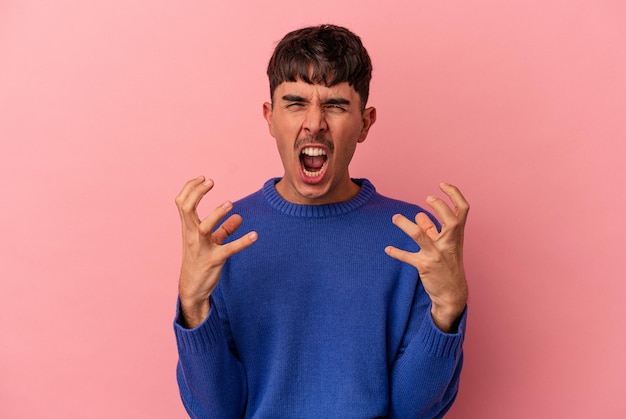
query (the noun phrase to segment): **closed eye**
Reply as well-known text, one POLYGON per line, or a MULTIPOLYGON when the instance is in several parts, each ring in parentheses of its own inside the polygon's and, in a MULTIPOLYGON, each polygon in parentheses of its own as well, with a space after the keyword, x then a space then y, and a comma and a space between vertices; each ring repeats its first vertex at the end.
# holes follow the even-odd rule
POLYGON ((325 108, 330 109, 337 111, 346 111, 345 107, 340 105, 334 104, 330 105, 325 106, 327 107, 325 108))
POLYGON ((282 100, 286 103, 285 107, 289 109, 297 109, 303 107, 304 107, 307 102, 305 98, 298 95, 287 94, 289 95, 283 95, 282 100))
POLYGON ((331 98, 325 101, 324 106, 327 109, 329 109, 335 112, 346 112, 350 104, 350 101, 344 98, 338 97, 340 98, 331 98))

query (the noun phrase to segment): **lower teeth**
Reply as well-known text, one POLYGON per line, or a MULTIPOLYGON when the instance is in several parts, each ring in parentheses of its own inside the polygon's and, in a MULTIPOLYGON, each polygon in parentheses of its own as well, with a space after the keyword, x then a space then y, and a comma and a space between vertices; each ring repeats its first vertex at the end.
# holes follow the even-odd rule
POLYGON ((322 171, 321 170, 316 172, 312 172, 305 169, 303 169, 304 173, 309 177, 316 177, 320 175, 321 175, 322 171))

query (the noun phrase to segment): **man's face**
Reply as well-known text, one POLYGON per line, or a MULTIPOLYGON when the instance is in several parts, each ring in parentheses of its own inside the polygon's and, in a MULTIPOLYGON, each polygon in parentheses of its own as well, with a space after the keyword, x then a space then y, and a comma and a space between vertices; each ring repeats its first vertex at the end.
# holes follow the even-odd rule
POLYGON ((299 80, 295 82, 283 82, 275 89, 273 104, 265 103, 263 107, 271 135, 275 138, 285 172, 283 178, 276 185, 277 191, 287 201, 298 204, 315 205, 346 201, 355 196, 359 188, 350 179, 348 168, 357 144, 364 141, 371 125, 375 122, 376 113, 374 108, 367 108, 362 114, 359 96, 355 90, 345 82, 329 87, 317 84, 310 84, 299 80))

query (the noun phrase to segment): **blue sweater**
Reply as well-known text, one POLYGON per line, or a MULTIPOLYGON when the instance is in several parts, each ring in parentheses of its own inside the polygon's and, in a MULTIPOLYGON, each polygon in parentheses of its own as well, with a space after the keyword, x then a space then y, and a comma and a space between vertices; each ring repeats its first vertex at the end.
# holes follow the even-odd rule
POLYGON ((442 417, 452 404, 457 393, 462 362, 462 346, 465 329, 465 313, 456 334, 446 334, 436 328, 430 314, 430 299, 422 287, 417 270, 386 255, 384 248, 389 244, 414 252, 420 248, 390 220, 398 212, 412 219, 422 208, 379 195, 368 180, 354 180, 362 187, 357 196, 347 202, 316 206, 295 205, 280 198, 274 186, 278 179, 271 179, 257 192, 235 203, 233 211, 243 216, 243 223, 231 240, 253 230, 258 232, 258 240, 254 245, 229 259, 224 267, 220 281, 211 297, 211 310, 205 321, 195 329, 182 328, 178 311, 174 326, 179 352, 177 375, 182 401, 190 416, 196 418, 421 418, 442 417))

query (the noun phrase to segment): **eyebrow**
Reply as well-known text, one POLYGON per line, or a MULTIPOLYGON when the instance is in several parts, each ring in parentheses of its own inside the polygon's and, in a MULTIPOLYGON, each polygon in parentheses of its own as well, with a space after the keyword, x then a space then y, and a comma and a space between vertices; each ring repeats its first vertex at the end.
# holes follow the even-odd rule
POLYGON ((350 101, 344 98, 330 98, 322 103, 332 105, 350 105, 350 101))
MULTIPOLYGON (((330 98, 322 102, 325 105, 350 105, 350 101, 344 98, 339 97, 337 98, 330 98)), ((289 94, 282 96, 282 100, 288 102, 298 102, 309 103, 309 100, 299 95, 289 94)))
POLYGON ((292 102, 308 102, 308 100, 303 97, 296 95, 289 94, 282 96, 282 98, 283 101, 292 102))

